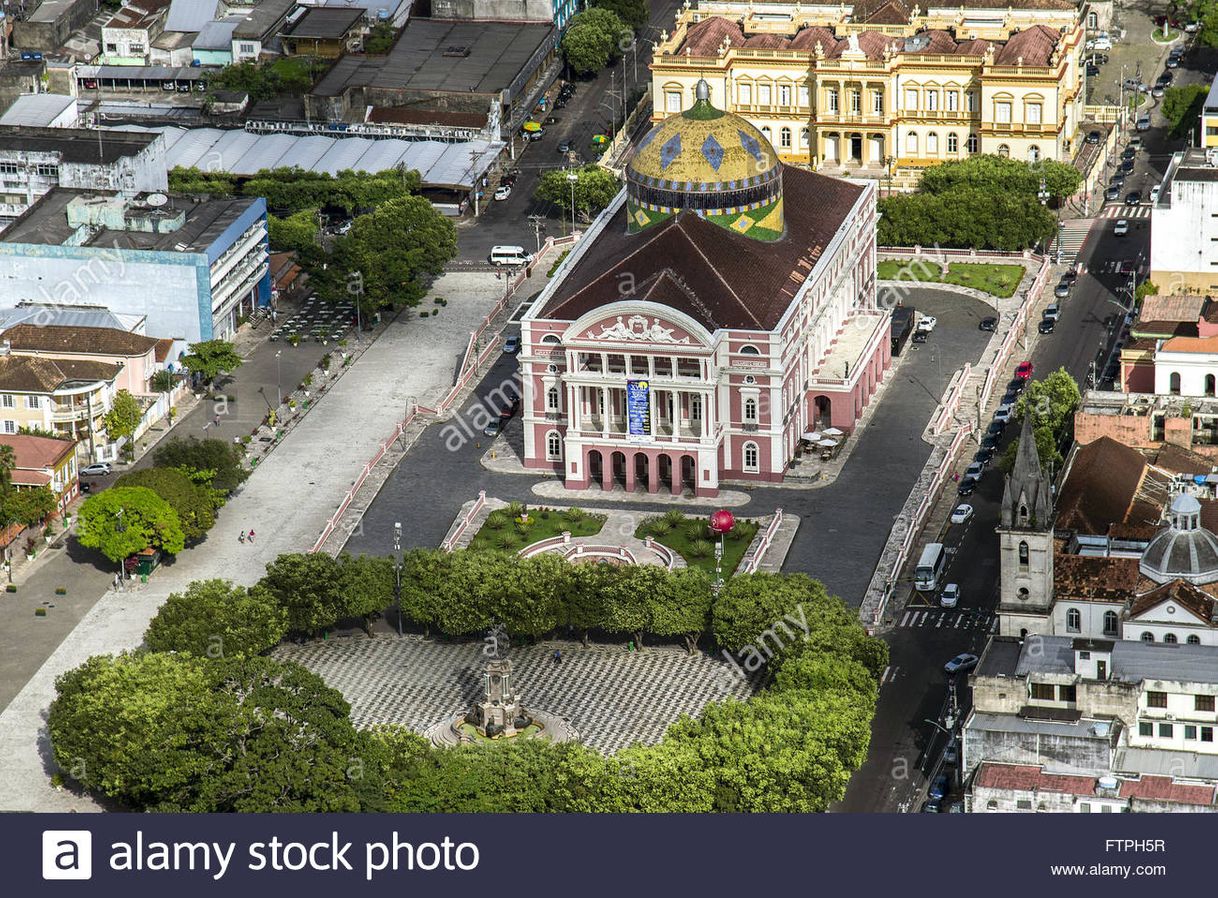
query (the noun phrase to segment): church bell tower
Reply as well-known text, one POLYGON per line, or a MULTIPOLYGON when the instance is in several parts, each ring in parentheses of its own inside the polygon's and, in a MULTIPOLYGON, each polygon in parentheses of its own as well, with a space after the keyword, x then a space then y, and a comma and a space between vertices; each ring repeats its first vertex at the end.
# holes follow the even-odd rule
POLYGON ((1041 468, 1029 409, 1024 416, 1015 463, 1006 478, 998 528, 1001 567, 999 615, 1001 635, 1020 636, 1036 633, 1047 634, 1051 629, 1050 609, 1053 599, 1053 504, 1050 482, 1041 468))

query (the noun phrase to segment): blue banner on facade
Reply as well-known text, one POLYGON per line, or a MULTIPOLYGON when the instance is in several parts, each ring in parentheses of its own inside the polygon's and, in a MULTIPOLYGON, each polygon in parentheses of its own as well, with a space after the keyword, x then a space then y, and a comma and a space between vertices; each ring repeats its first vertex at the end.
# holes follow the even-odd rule
POLYGON ((649 382, 645 380, 627 380, 627 404, 628 438, 635 441, 645 441, 651 439, 650 414, 650 391, 649 382))

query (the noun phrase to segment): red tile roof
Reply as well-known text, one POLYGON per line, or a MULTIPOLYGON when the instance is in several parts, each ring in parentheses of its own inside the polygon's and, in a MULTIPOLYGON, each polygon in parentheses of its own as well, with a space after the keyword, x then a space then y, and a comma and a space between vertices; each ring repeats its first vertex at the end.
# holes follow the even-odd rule
POLYGON ((785 236, 773 242, 756 241, 689 213, 682 213, 636 234, 627 233, 625 203, 604 227, 540 312, 538 317, 571 321, 599 307, 622 300, 620 287, 626 275, 636 286, 635 293, 690 315, 712 331, 722 327, 767 330, 775 328, 823 250, 833 238, 864 188, 853 183, 783 166, 785 236))
MULTIPOLYGON (((1027 792, 1047 792, 1072 795, 1082 798, 1096 795, 1097 777, 1051 773, 1035 766, 983 762, 976 775, 975 787, 1027 792)), ((1167 776, 1142 775, 1138 780, 1118 778, 1117 794, 1120 798, 1208 807, 1218 804, 1218 793, 1213 785, 1177 783, 1167 776)))
POLYGON ((1063 600, 1080 601, 1123 602, 1133 595, 1139 580, 1139 559, 1131 557, 1108 557, 1059 554, 1054 558, 1054 592, 1056 597, 1063 600))
POLYGON ((1042 25, 1037 25, 1012 35, 996 53, 995 65, 1012 66, 1021 64, 1027 66, 1043 66, 1048 65, 1061 35, 1058 30, 1042 25))
MULTIPOLYGON (((1075 454, 1065 481, 1058 494, 1056 527, 1061 530, 1070 530, 1093 535, 1105 535, 1113 523, 1129 523, 1146 466, 1144 457, 1135 450, 1109 437, 1102 437, 1079 448, 1075 454)), ((1156 509, 1155 520, 1160 516, 1156 509)))
POLYGON ((75 442, 68 440, 62 440, 46 437, 23 434, 5 434, 0 437, 0 445, 7 445, 13 448, 17 469, 36 470, 47 468, 53 468, 74 451, 75 442))
POLYGON ((1205 623, 1209 623, 1214 615, 1215 601, 1211 596, 1199 588, 1182 580, 1175 580, 1137 597, 1129 609, 1128 614, 1130 618, 1136 617, 1168 601, 1172 601, 1186 609, 1205 623))
POLYGON ((9 343, 13 351, 135 357, 144 355, 156 345, 157 339, 116 328, 49 325, 17 324, 3 331, 0 338, 9 343))

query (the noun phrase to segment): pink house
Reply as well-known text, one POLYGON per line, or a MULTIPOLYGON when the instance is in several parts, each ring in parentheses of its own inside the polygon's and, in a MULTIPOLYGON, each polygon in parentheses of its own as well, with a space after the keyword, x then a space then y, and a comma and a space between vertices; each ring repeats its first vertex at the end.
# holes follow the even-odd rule
POLYGON ((156 356, 157 339, 115 328, 82 327, 57 325, 40 326, 29 324, 19 324, 4 330, 0 337, 13 355, 69 360, 85 359, 119 365, 121 369, 115 382, 115 390, 125 389, 136 396, 148 396, 155 392, 150 385, 150 380, 159 367, 156 356))
POLYGON ((723 480, 780 482, 805 432, 831 426, 850 432, 891 364, 889 312, 876 305, 875 270, 876 184, 853 183, 783 166, 764 137, 744 119, 715 110, 702 98, 689 112, 665 119, 641 143, 627 170, 627 187, 588 230, 522 319, 522 368, 526 467, 556 471, 571 489, 597 488, 716 495, 723 480))

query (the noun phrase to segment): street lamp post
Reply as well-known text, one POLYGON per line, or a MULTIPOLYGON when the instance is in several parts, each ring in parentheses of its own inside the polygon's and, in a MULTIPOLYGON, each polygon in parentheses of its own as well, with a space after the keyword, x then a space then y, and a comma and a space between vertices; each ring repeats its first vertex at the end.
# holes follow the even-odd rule
POLYGON ((395 578, 395 603, 397 607, 397 623, 398 635, 402 636, 401 581, 401 568, 402 564, 401 551, 401 540, 402 526, 401 522, 394 522, 394 556, 395 578))
POLYGON ((278 350, 275 354, 277 373, 277 403, 276 408, 282 405, 282 395, 281 362, 281 358, 282 350, 278 350))
MULTIPOLYGON (((116 513, 116 531, 121 533, 126 530, 123 520, 124 509, 120 507, 116 513)), ((120 568, 117 581, 116 580, 117 587, 121 587, 125 571, 124 565, 125 559, 119 561, 120 568)))
POLYGON ((575 215, 576 217, 575 198, 575 187, 578 181, 578 176, 573 172, 569 172, 566 177, 570 185, 571 207, 571 234, 574 235, 576 228, 575 215))

